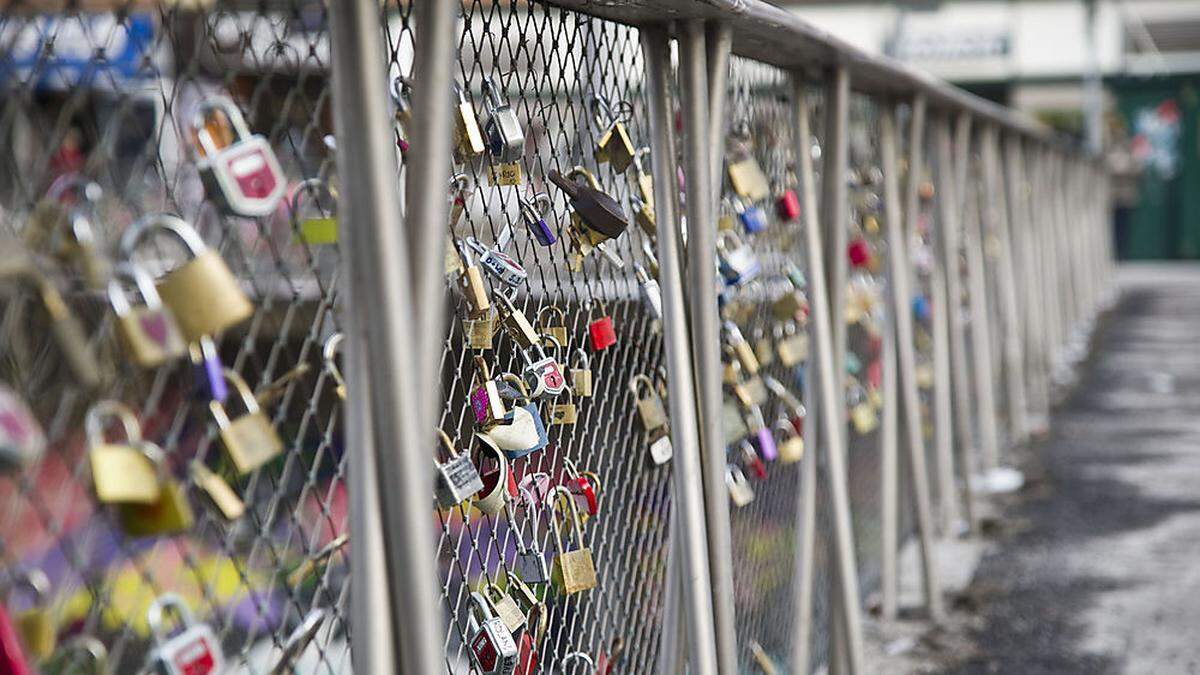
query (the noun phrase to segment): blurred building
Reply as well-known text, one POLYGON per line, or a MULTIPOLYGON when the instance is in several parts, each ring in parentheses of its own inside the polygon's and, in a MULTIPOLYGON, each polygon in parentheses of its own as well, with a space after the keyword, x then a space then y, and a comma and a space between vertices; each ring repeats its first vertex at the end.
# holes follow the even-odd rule
POLYGON ((1197 0, 914 0, 907 2, 841 2, 801 0, 774 0, 810 22, 868 52, 885 54, 919 67, 989 99, 1024 110, 1057 127, 1108 148, 1111 163, 1132 178, 1121 192, 1116 235, 1120 255, 1132 258, 1200 258, 1200 172, 1200 6, 1197 0))

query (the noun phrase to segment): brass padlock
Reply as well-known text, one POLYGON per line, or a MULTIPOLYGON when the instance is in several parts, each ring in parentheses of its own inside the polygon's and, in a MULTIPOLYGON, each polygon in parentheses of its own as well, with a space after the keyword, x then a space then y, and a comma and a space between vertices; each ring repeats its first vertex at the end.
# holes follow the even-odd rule
POLYGON ((475 264, 469 248, 462 242, 456 242, 456 246, 462 265, 462 271, 460 277, 460 287, 469 307, 468 315, 472 318, 481 318, 490 314, 491 304, 486 287, 483 280, 481 269, 475 264))
POLYGON ((797 332, 794 322, 790 322, 776 331, 776 349, 781 363, 786 367, 793 367, 807 360, 808 356, 808 337, 805 333, 797 332))
POLYGON ((458 163, 464 163, 483 154, 486 148, 482 132, 476 112, 467 98, 463 89, 455 81, 452 85, 455 99, 455 158, 458 163))
POLYGON ((593 375, 590 365, 590 359, 585 351, 581 348, 576 348, 573 353, 577 358, 579 366, 572 364, 570 368, 571 382, 571 386, 573 393, 583 398, 587 398, 593 396, 593 375))
POLYGON ((252 391, 241 375, 226 367, 222 372, 226 381, 232 383, 237 390, 245 409, 244 414, 231 421, 223 404, 215 400, 209 402, 210 412, 217 424, 220 437, 228 455, 239 473, 246 474, 262 466, 283 452, 283 443, 277 434, 270 420, 260 408, 252 391))
POLYGON ((560 346, 568 346, 568 333, 566 325, 566 316, 564 311, 556 305, 548 305, 540 309, 536 315, 537 331, 546 337, 547 347, 552 340, 560 346), (548 313, 553 314, 557 319, 557 323, 552 323, 543 318, 548 313))
POLYGON ((344 334, 339 331, 330 335, 324 343, 322 352, 324 368, 333 380, 335 387, 335 393, 340 400, 345 400, 347 396, 347 385, 336 360, 341 344, 344 339, 344 334))
POLYGON ((497 308, 503 325, 511 336, 521 349, 531 349, 541 346, 544 340, 525 315, 514 303, 516 292, 513 288, 510 293, 499 292, 498 296, 500 301, 497 308))
POLYGON ((47 658, 53 653, 57 639, 57 631, 48 606, 50 587, 49 579, 42 570, 35 568, 19 573, 13 585, 9 589, 9 594, 19 588, 29 590, 32 596, 31 603, 27 609, 16 612, 13 618, 16 630, 22 643, 32 660, 39 661, 47 658))
POLYGON ((187 347, 181 335, 173 313, 163 305, 150 275, 140 266, 130 261, 117 265, 107 286, 108 297, 117 319, 117 331, 125 348, 136 363, 143 367, 152 368, 181 357, 187 353, 187 347), (143 304, 133 306, 127 299, 122 281, 132 281, 142 298, 143 304))
POLYGON ((723 332, 728 343, 732 348, 736 357, 740 363, 743 370, 747 375, 752 376, 757 374, 760 366, 759 362, 755 355, 752 347, 745 339, 737 325, 730 321, 725 321, 723 325, 723 332))
POLYGON ((495 615, 501 619, 505 625, 511 632, 515 633, 523 629, 526 625, 527 617, 513 597, 489 580, 484 587, 484 595, 490 604, 495 615))
POLYGON ((243 501, 222 476, 212 471, 200 461, 196 460, 190 464, 190 473, 192 481, 203 492, 214 507, 229 521, 234 521, 240 518, 245 512, 245 505, 243 501))
POLYGON ((593 154, 598 163, 610 163, 616 172, 623 173, 633 162, 635 155, 635 149, 627 131, 621 115, 613 111, 606 98, 598 95, 591 97, 593 120, 597 127, 605 130, 597 141, 593 154))
POLYGON ((494 338, 497 328, 497 314, 495 308, 491 308, 484 316, 478 318, 466 317, 462 320, 463 331, 467 348, 475 350, 489 350, 493 348, 494 338))
POLYGON ((667 425, 667 414, 662 400, 659 396, 650 378, 643 374, 637 374, 631 380, 629 386, 631 392, 634 396, 639 417, 645 431, 653 431, 667 425), (644 397, 642 391, 646 392, 644 397))
POLYGON ((575 425, 578 415, 578 410, 574 400, 574 395, 571 389, 566 389, 567 399, 565 403, 560 402, 550 399, 550 423, 553 425, 575 425))
POLYGON ((153 504, 159 500, 161 492, 160 480, 154 460, 144 452, 140 426, 133 410, 124 404, 113 400, 102 400, 90 407, 85 417, 85 433, 87 438, 89 459, 94 489, 98 500, 103 503, 122 504, 126 503, 153 504), (104 432, 108 422, 113 419, 121 423, 125 437, 124 443, 112 443, 105 440, 104 432))
POLYGON ((597 575, 591 551, 585 546, 582 533, 583 529, 574 497, 568 489, 560 485, 555 487, 551 494, 550 514, 555 545, 559 552, 554 558, 552 566, 551 579, 561 593, 568 595, 594 588, 597 583, 597 575), (568 550, 559 525, 559 510, 554 504, 561 499, 566 499, 570 522, 575 534, 575 549, 568 550))
POLYGON ((137 537, 178 534, 189 530, 193 527, 194 517, 182 485, 168 475, 165 465, 165 454, 161 448, 155 444, 143 441, 138 448, 155 463, 160 487, 159 498, 149 504, 123 503, 117 505, 118 519, 124 532, 131 537, 137 537))
POLYGON ((166 273, 156 284, 163 301, 173 312, 186 342, 196 342, 203 336, 215 335, 244 321, 253 314, 254 306, 242 290, 239 282, 219 254, 207 246, 196 230, 179 217, 167 214, 152 214, 142 218, 127 229, 121 239, 121 252, 128 259, 142 242, 158 231, 164 231, 173 235, 183 243, 190 257, 188 261, 166 273))
POLYGON ((778 461, 785 464, 797 462, 803 458, 805 448, 803 438, 795 429, 791 422, 785 418, 781 418, 775 422, 774 427, 782 441, 777 443, 778 461))
POLYGON ((770 195, 770 185, 769 180, 754 157, 749 154, 737 161, 729 162, 728 167, 728 174, 732 188, 737 195, 753 202, 761 201, 770 195))
POLYGON ((480 356, 476 356, 474 360, 477 371, 471 387, 470 401, 476 425, 484 430, 502 423, 507 413, 507 409, 499 393, 498 387, 491 375, 490 368, 485 360, 480 356))
POLYGON ((749 481, 740 467, 731 464, 727 466, 725 478, 731 499, 736 507, 742 508, 755 500, 755 493, 749 481))

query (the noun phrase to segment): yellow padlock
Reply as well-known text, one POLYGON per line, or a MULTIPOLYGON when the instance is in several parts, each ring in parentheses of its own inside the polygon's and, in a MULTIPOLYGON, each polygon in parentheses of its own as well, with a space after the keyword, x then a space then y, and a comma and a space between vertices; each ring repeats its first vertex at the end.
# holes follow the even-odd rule
POLYGON ((40 661, 52 655, 57 639, 57 632, 47 604, 49 599, 50 583, 46 574, 39 569, 35 568, 21 574, 10 589, 9 594, 18 589, 28 589, 32 595, 31 603, 26 609, 18 611, 14 614, 14 624, 23 645, 32 659, 40 661))
POLYGON ((103 400, 93 405, 86 414, 85 425, 90 466, 95 493, 99 502, 117 504, 153 504, 159 500, 161 489, 158 471, 153 459, 144 451, 140 426, 133 410, 124 404, 113 400, 103 400), (109 421, 114 419, 121 423, 125 436, 124 444, 107 442, 104 432, 109 421))
POLYGON ((245 408, 245 414, 231 421, 223 404, 218 401, 209 401, 210 411, 219 428, 219 434, 228 455, 239 473, 245 474, 259 468, 283 452, 283 445, 270 420, 260 408, 254 395, 245 381, 236 371, 226 368, 223 372, 224 378, 236 388, 245 408))
POLYGON ((121 239, 121 252, 127 257, 131 256, 140 244, 154 233, 162 231, 172 234, 184 244, 190 259, 166 273, 156 284, 163 301, 173 312, 186 342, 196 342, 203 336, 215 335, 244 321, 253 314, 254 306, 242 290, 239 282, 219 254, 207 246, 196 230, 179 217, 162 213, 145 216, 127 229, 121 239))

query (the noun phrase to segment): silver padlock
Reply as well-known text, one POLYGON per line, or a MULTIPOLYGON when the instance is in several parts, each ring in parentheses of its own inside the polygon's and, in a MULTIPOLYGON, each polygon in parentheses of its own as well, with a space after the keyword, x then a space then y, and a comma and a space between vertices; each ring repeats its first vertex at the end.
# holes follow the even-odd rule
POLYGON ((754 501, 755 497, 755 492, 740 467, 731 464, 727 466, 725 480, 733 503, 738 507, 743 507, 754 501))
POLYGON ((525 282, 527 278, 527 272, 517 261, 503 252, 512 239, 512 225, 506 225, 499 235, 494 245, 489 248, 485 246, 473 237, 467 237, 464 243, 479 255, 479 264, 491 275, 508 286, 515 287, 525 282))
POLYGON ((740 286, 757 277, 761 269, 758 259, 752 248, 747 244, 734 232, 730 230, 718 232, 717 247, 719 263, 719 269, 727 284, 733 286, 740 286))
POLYGON ((156 598, 151 604, 147 613, 147 621, 156 645, 147 658, 155 672, 164 675, 205 675, 221 673, 224 669, 225 659, 219 642, 211 627, 195 621, 189 608, 181 597, 173 593, 166 593, 156 598), (163 625, 164 614, 169 611, 174 612, 182 629, 169 637, 163 625))
POLYGON ((661 288, 656 280, 652 278, 640 264, 635 264, 635 274, 639 284, 639 291, 644 305, 655 320, 661 321, 663 317, 661 288))
POLYGON ((251 133, 239 109, 227 97, 217 97, 201 103, 193 119, 193 131, 200 155, 197 160, 197 165, 208 196, 227 212, 242 216, 267 216, 275 210, 287 187, 284 173, 272 148, 264 137, 251 133), (232 142, 219 144, 209 123, 214 113, 223 114, 233 134, 232 142))
POLYGON ((435 459, 435 466, 438 473, 435 491, 439 506, 444 509, 449 509, 469 500, 473 495, 483 489, 483 481, 469 455, 458 451, 447 434, 439 428, 437 432, 450 458, 443 464, 435 459))
POLYGON ((485 105, 490 117, 485 124, 484 133, 489 150, 495 160, 503 164, 515 163, 523 157, 525 142, 524 132, 515 111, 503 98, 499 89, 490 77, 483 77, 483 91, 485 98, 485 105))
MULTIPOLYGON (((520 350, 522 357, 526 364, 523 371, 523 377, 531 392, 530 398, 538 398, 544 395, 556 396, 562 393, 566 388, 566 379, 562 372, 561 367, 555 358, 547 355, 541 344, 535 344, 528 348, 520 350)), ((546 335, 546 339, 557 345, 557 339, 546 335)))
POLYGON ((467 631, 470 636, 468 646, 472 663, 480 675, 513 675, 519 658, 519 650, 512 634, 501 619, 495 615, 486 599, 478 592, 472 592, 470 597, 471 605, 469 611, 467 631), (475 617, 478 610, 479 618, 475 617))
POLYGON ((652 434, 653 439, 650 443, 649 447, 649 451, 652 461, 657 465, 662 465, 671 460, 673 456, 673 448, 669 434, 669 430, 665 427, 660 430, 652 434))

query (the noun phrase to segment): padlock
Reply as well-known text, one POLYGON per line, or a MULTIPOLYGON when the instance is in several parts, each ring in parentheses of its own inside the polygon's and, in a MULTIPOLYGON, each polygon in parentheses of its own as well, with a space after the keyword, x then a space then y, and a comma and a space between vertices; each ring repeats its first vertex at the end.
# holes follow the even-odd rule
POLYGON ((650 206, 638 198, 631 196, 630 202, 634 216, 634 221, 647 236, 648 243, 652 245, 657 243, 657 231, 656 218, 652 209, 650 206))
POLYGON ((617 341, 612 317, 607 314, 605 306, 602 302, 597 303, 589 300, 588 307, 588 329, 590 345, 593 351, 601 351, 614 345, 617 341), (600 309, 598 318, 593 319, 593 310, 600 309))
POLYGON ((661 322, 663 316, 661 288, 656 280, 652 278, 640 264, 635 264, 635 275, 639 285, 639 293, 644 306, 654 321, 661 322))
POLYGON ((747 375, 752 376, 758 373, 760 365, 751 346, 745 339, 737 325, 731 321, 725 321, 722 325, 722 330, 725 339, 732 349, 743 371, 747 375))
POLYGON ((765 335, 762 326, 758 325, 752 330, 754 355, 761 367, 772 366, 776 358, 773 341, 765 335))
MULTIPOLYGON (((532 597, 532 592, 520 579, 526 579, 533 583, 543 583, 549 580, 549 572, 543 554, 538 548, 536 534, 538 530, 536 518, 542 500, 535 500, 534 507, 535 519, 533 525, 534 536, 529 546, 525 544, 521 529, 518 525, 513 510, 513 500, 509 500, 505 505, 508 523, 516 541, 516 556, 513 569, 508 575, 509 589, 528 593, 532 597)), ((524 500, 525 495, 520 486, 517 490, 524 500)), ((536 602, 537 598, 533 596, 531 601, 536 602)))
POLYGON ((463 173, 453 174, 448 184, 449 194, 451 199, 448 222, 450 231, 455 233, 466 207, 467 200, 474 193, 470 175, 463 173))
POLYGON ((553 401, 550 404, 551 408, 550 413, 550 421, 551 425, 560 426, 574 425, 578 417, 578 411, 577 406, 574 401, 574 394, 569 388, 567 391, 567 399, 565 403, 553 401))
POLYGON ((808 302, 804 293, 792 285, 788 290, 782 293, 772 301, 772 316, 779 321, 794 321, 808 313, 808 302))
POLYGON ((725 400, 722 406, 722 427, 724 431, 724 437, 725 445, 732 445, 745 438, 748 432, 741 410, 733 401, 725 400))
POLYGON ((526 615, 514 598, 491 581, 487 581, 483 588, 483 592, 495 615, 501 619, 505 626, 511 633, 515 634, 525 628, 527 619, 526 615))
POLYGON ((469 316, 462 319, 462 325, 467 347, 474 350, 489 350, 493 348, 494 337, 496 332, 498 314, 493 306, 482 317, 474 318, 469 316))
POLYGON ((564 458, 564 468, 567 478, 562 484, 571 494, 580 512, 580 522, 586 522, 588 518, 597 515, 599 511, 599 493, 601 489, 600 479, 596 473, 591 471, 580 472, 572 460, 564 458))
POLYGON ((847 253, 848 259, 852 267, 857 268, 863 268, 868 264, 871 257, 870 247, 865 238, 859 236, 851 240, 847 246, 847 253))
POLYGON ((164 675, 213 675, 224 672, 225 660, 220 643, 210 626, 196 621, 184 600, 176 593, 164 593, 151 603, 147 612, 147 620, 155 645, 147 657, 148 666, 155 672, 164 675), (174 612, 179 622, 180 630, 172 635, 163 627, 164 615, 168 612, 174 612))
POLYGON ((748 234, 755 234, 766 229, 768 225, 766 213, 758 206, 752 203, 748 204, 738 197, 731 200, 736 215, 744 230, 748 234))
POLYGON ((476 432, 475 438, 473 458, 483 486, 475 495, 474 505, 482 514, 493 515, 499 513, 509 500, 508 484, 510 480, 509 462, 505 454, 488 435, 476 432), (484 462, 490 459, 494 464, 494 468, 484 470, 484 462))
POLYGON ((134 361, 142 367, 153 368, 183 356, 187 350, 173 314, 162 303, 151 276, 140 266, 129 261, 118 265, 114 270, 107 287, 108 298, 117 318, 117 330, 122 343, 134 361), (133 307, 126 296, 122 281, 133 282, 142 298, 142 304, 133 307))
POLYGON ((316 177, 303 180, 294 188, 289 204, 289 213, 293 229, 293 241, 308 245, 335 245, 338 240, 337 198, 335 193, 325 180, 316 177), (316 215, 301 216, 302 208, 302 197, 307 194, 311 196, 316 215), (326 206, 322 206, 322 198, 326 206))
POLYGON ((252 217, 271 215, 286 191, 286 179, 274 151, 263 136, 251 133, 239 109, 226 97, 217 97, 201 102, 194 116, 192 126, 193 142, 198 152, 196 164, 208 197, 224 210, 233 215, 252 217), (233 133, 233 141, 219 146, 213 134, 214 126, 233 133))
POLYGON ((192 364, 193 384, 193 393, 196 399, 203 401, 214 401, 225 402, 228 398, 228 386, 223 376, 224 367, 215 343, 211 337, 204 335, 197 341, 188 345, 190 360, 192 364))
POLYGON ((762 675, 778 675, 778 670, 774 662, 758 642, 752 639, 749 643, 751 654, 762 675))
POLYGON ((125 503, 152 504, 160 498, 161 490, 158 472, 154 460, 143 451, 141 430, 134 411, 124 404, 113 400, 103 400, 91 405, 85 417, 85 432, 87 439, 89 460, 94 489, 98 500, 103 503, 121 504, 125 503), (106 441, 104 432, 108 421, 113 419, 120 423, 125 435, 125 443, 114 443, 106 441))
POLYGON ((778 450, 778 461, 783 464, 788 464, 798 462, 803 458, 804 450, 804 441, 800 431, 796 430, 789 420, 781 417, 774 425, 774 430, 781 435, 782 441, 777 444, 778 450))
POLYGON ((547 193, 537 193, 530 198, 519 197, 519 205, 522 219, 527 229, 541 246, 551 246, 558 240, 553 229, 546 223, 545 216, 551 206, 551 201, 547 193))
POLYGON ((164 231, 173 235, 183 243, 192 259, 166 273, 157 283, 157 289, 164 303, 174 314, 186 342, 196 342, 204 335, 215 335, 242 322, 253 314, 254 306, 243 292, 237 279, 216 251, 207 247, 200 235, 182 219, 168 214, 153 214, 142 218, 127 229, 121 239, 121 252, 128 259, 141 242, 157 231, 164 231))
POLYGON ((741 508, 753 502, 755 498, 755 492, 740 467, 729 463, 726 468, 725 480, 731 499, 735 506, 741 508))
POLYGON ((500 396, 497 384, 492 378, 489 366, 481 356, 475 356, 474 360, 477 369, 476 380, 482 383, 476 386, 473 381, 470 399, 471 405, 476 424, 481 428, 486 429, 502 423, 508 412, 500 396))
POLYGON ((476 157, 482 155, 486 148, 483 136, 475 110, 467 98, 464 89, 456 83, 452 83, 455 109, 455 160, 459 163, 465 163, 476 157))
POLYGON ((526 270, 514 259, 503 252, 511 240, 512 236, 512 226, 506 224, 492 247, 488 248, 473 237, 466 237, 465 245, 480 255, 479 261, 481 266, 496 279, 509 286, 515 287, 525 282, 528 276, 526 270))
POLYGON ((649 377, 643 374, 636 374, 630 379, 629 388, 635 399, 637 411, 643 427, 647 432, 651 432, 667 425, 667 414, 663 402, 649 377))
POLYGON ((449 509, 469 500, 472 496, 483 489, 483 481, 476 468, 467 454, 458 451, 447 434, 440 429, 436 429, 440 439, 447 452, 448 461, 440 462, 436 456, 434 462, 437 475, 435 486, 435 493, 439 506, 444 509, 449 509))
POLYGON ((550 514, 554 541, 559 553, 553 559, 551 579, 561 594, 568 595, 594 588, 597 583, 597 576, 591 551, 584 545, 582 525, 574 498, 567 488, 558 485, 551 494, 550 514), (556 499, 565 498, 575 537, 575 549, 568 550, 559 525, 558 510, 554 505, 556 499))
POLYGON ((509 334, 521 349, 530 349, 541 346, 545 339, 529 321, 525 315, 514 303, 516 295, 515 289, 510 289, 509 293, 501 292, 497 293, 499 300, 498 309, 502 323, 509 334))
POLYGON ((775 378, 768 375, 763 378, 765 385, 779 400, 785 410, 786 418, 792 425, 797 435, 803 434, 803 421, 807 414, 806 408, 797 397, 775 378))
POLYGON ((551 304, 543 307, 536 314, 536 331, 544 336, 544 341, 547 345, 552 344, 562 347, 567 345, 569 340, 566 324, 566 313, 556 305, 551 304), (553 315, 553 318, 547 319, 546 314, 553 315))
POLYGON ((650 434, 649 451, 652 461, 657 465, 661 465, 671 460, 673 456, 673 448, 667 427, 663 427, 658 430, 650 434))
POLYGON ((613 197, 601 190, 594 176, 586 169, 577 165, 565 176, 555 170, 548 172, 547 177, 567 195, 571 206, 578 215, 582 224, 589 230, 599 234, 606 239, 613 239, 620 236, 629 225, 624 210, 613 197), (582 176, 587 184, 581 184, 574 179, 582 176))
POLYGON ((266 414, 261 410, 253 393, 243 378, 236 371, 226 368, 223 373, 225 379, 234 385, 244 405, 245 412, 235 420, 230 419, 223 404, 213 400, 209 404, 210 412, 217 424, 220 437, 228 455, 239 473, 245 474, 261 467, 283 452, 283 443, 266 414))
POLYGON ((468 612, 467 632, 470 636, 468 640, 468 648, 473 666, 480 675, 513 675, 519 659, 519 650, 511 632, 505 625, 502 619, 496 616, 484 596, 478 592, 471 592, 471 605, 468 612))
MULTIPOLYGON (((44 660, 53 653, 57 639, 57 629, 50 613, 49 605, 51 585, 49 579, 43 571, 35 568, 15 573, 15 581, 8 591, 11 597, 14 590, 21 589, 28 590, 31 596, 29 606, 13 615, 13 624, 28 657, 34 661, 44 660)), ((9 605, 13 604, 9 597, 9 605)))
POLYGON ((490 428, 484 433, 490 439, 512 460, 524 457, 545 447, 548 442, 548 435, 537 405, 531 403, 528 389, 520 378, 510 373, 505 373, 500 378, 504 385, 500 390, 501 397, 513 398, 514 402, 502 423, 490 428))
POLYGON ((590 359, 582 348, 576 348, 573 353, 579 366, 572 364, 570 368, 571 384, 572 390, 574 394, 582 398, 588 398, 592 396, 594 391, 593 382, 593 373, 590 367, 590 359))
POLYGON ((491 155, 498 162, 504 164, 512 164, 517 162, 523 157, 525 148, 525 138, 523 130, 515 111, 503 97, 501 92, 490 77, 484 77, 482 87, 485 98, 485 106, 489 116, 484 128, 484 135, 491 155))
POLYGON ((228 521, 235 521, 245 514, 245 505, 243 501, 222 476, 214 472, 197 459, 188 466, 192 482, 205 494, 209 501, 221 514, 228 521))
MULTIPOLYGON (((108 665, 108 650, 102 642, 93 636, 82 634, 77 634, 66 641, 44 664, 43 672, 65 675, 106 675, 113 672, 108 665)), ((0 672, 10 673, 4 667, 0 664, 0 672)))
POLYGON ((44 452, 47 444, 46 436, 40 424, 24 400, 14 391, 4 384, 0 382, 0 469, 19 469, 32 464, 40 458, 44 452))
POLYGON ((547 355, 541 345, 537 343, 534 347, 519 350, 525 363, 523 371, 523 376, 531 391, 530 398, 539 398, 545 395, 556 396, 562 393, 567 387, 566 380, 556 359, 547 355))
POLYGON ((573 661, 579 661, 584 663, 584 673, 592 673, 596 672, 596 666, 595 662, 589 654, 578 651, 572 651, 564 655, 559 663, 563 666, 563 672, 574 672, 567 667, 567 664, 573 661))
POLYGON ((717 249, 720 271, 727 284, 731 286, 738 286, 743 285, 757 277, 761 268, 758 258, 751 247, 743 242, 739 236, 733 231, 722 231, 717 233, 717 249))
POLYGON ((402 75, 396 75, 390 82, 389 92, 393 105, 393 111, 394 119, 402 126, 402 130, 407 132, 406 127, 412 123, 412 108, 411 97, 413 85, 412 81, 409 77, 402 75))
POLYGON ((51 332, 65 362, 79 386, 89 391, 97 389, 103 382, 97 358, 82 324, 69 308, 57 287, 40 272, 33 259, 18 253, 8 255, 0 269, 0 280, 11 280, 35 293, 51 324, 51 332))
POLYGON ((749 470, 756 480, 761 481, 766 479, 767 473, 765 464, 755 448, 753 443, 748 439, 743 439, 739 444, 739 450, 741 454, 744 467, 749 470))
POLYGON ((124 533, 130 537, 139 537, 180 534, 191 529, 195 518, 182 485, 171 477, 165 465, 165 453, 158 445, 142 440, 137 448, 154 463, 159 487, 159 497, 151 503, 120 503, 116 505, 118 520, 124 533))
POLYGON ((766 425, 761 409, 756 404, 747 412, 747 426, 750 432, 750 436, 756 448, 758 454, 764 461, 773 462, 778 458, 778 448, 771 428, 766 425))
POLYGON ((793 367, 806 361, 808 357, 808 335, 797 331, 794 322, 789 322, 779 329, 781 333, 776 336, 776 348, 782 365, 789 368, 793 367))
POLYGON ((345 400, 347 396, 347 385, 341 370, 337 364, 337 356, 344 338, 344 333, 336 332, 329 335, 322 346, 322 358, 324 370, 334 382, 334 392, 340 400, 345 400))
POLYGON ((489 184, 492 186, 519 186, 522 182, 522 172, 520 162, 514 162, 512 163, 494 163, 489 165, 487 173, 489 184))
POLYGON ((592 106, 593 118, 598 128, 606 128, 598 140, 593 154, 598 163, 608 162, 617 173, 624 173, 633 162, 635 154, 635 149, 621 117, 614 112, 605 98, 597 95, 592 98, 592 106))
POLYGON ((787 188, 782 190, 776 199, 776 213, 780 220, 791 222, 799 218, 801 212, 799 199, 797 193, 792 188, 787 188))
POLYGON ((770 190, 769 180, 754 157, 748 154, 737 161, 729 162, 727 170, 731 186, 737 195, 753 202, 761 201, 769 196, 770 190))
POLYGON ((67 172, 60 175, 51 183, 44 198, 37 203, 22 234, 28 250, 49 256, 65 265, 78 268, 85 286, 91 290, 104 290, 108 280, 110 264, 100 247, 92 221, 104 192, 98 183, 76 172, 67 172))

